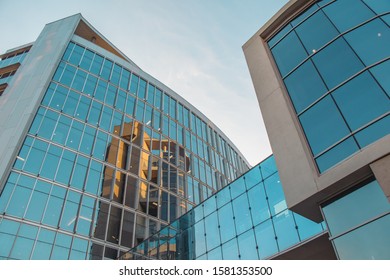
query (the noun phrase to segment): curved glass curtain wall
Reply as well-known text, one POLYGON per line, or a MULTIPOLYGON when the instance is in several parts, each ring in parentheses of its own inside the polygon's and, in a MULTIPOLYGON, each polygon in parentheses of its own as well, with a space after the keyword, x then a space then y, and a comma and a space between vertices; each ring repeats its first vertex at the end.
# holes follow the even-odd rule
POLYGON ((390 81, 389 77, 390 69, 390 2, 373 0, 330 0, 317 2, 293 20, 268 41, 269 46, 309 144, 314 158, 320 172, 323 172, 347 158, 361 149, 390 133, 390 81))
POLYGON ((253 259, 267 259, 299 243, 322 233, 326 231, 323 223, 318 224, 288 210, 283 191, 273 155, 259 164, 178 219, 125 254, 120 259, 179 259, 183 260, 204 259, 218 260, 253 259))
POLYGON ((158 230, 161 224, 168 224, 248 169, 245 162, 218 132, 178 100, 136 74, 92 50, 70 42, 47 90, 0 197, 0 251, 0 258, 21 259, 114 259, 158 230))

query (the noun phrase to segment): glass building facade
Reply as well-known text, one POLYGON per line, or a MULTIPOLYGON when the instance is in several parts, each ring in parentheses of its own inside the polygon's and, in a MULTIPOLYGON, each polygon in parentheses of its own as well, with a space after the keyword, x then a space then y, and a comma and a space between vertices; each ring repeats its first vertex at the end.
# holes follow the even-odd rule
POLYGON ((389 236, 390 228, 390 204, 376 180, 370 179, 369 181, 360 184, 345 194, 334 199, 322 206, 322 210, 329 229, 330 235, 339 259, 390 259, 390 240, 389 236))
POLYGON ((322 222, 318 224, 288 210, 276 165, 272 155, 237 179, 163 229, 152 236, 122 256, 121 259, 154 259, 207 260, 244 260, 269 259, 280 253, 309 239, 323 234, 327 231, 322 222))
MULTIPOLYGON (((161 225, 167 225, 207 198, 247 170, 249 166, 243 157, 220 130, 185 100, 129 62, 77 36, 73 36, 71 40, 65 42, 64 51, 52 71, 52 78, 47 82, 46 91, 38 106, 4 185, 0 187, 0 259, 114 259, 160 229, 161 225)), ((8 67, 10 59, 2 59, 0 67, 8 67)), ((22 54, 16 62, 20 62, 26 53, 22 54)))
POLYGON ((325 0, 316 2, 286 25, 267 42, 276 63, 297 117, 303 130, 319 171, 323 173, 365 147, 390 133, 390 86, 389 82, 390 62, 390 2, 379 0, 341 0, 333 1, 325 0))

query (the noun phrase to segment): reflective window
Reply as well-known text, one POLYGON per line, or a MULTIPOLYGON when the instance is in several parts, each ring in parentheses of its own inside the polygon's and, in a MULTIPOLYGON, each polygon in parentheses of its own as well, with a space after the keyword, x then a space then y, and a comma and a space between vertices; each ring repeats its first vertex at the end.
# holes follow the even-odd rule
POLYGON ((307 54, 304 48, 300 42, 295 32, 291 32, 280 42, 271 50, 274 56, 280 72, 283 77, 294 68, 301 62, 306 58, 307 54), (285 50, 288 49, 288 51, 285 50))
POLYGON ((352 130, 356 130, 365 124, 385 113, 390 111, 390 100, 368 72, 364 72, 338 89, 333 94, 334 98, 349 126, 352 130))
POLYGON ((220 228, 221 242, 223 243, 232 238, 236 235, 234 223, 232 207, 231 204, 226 204, 225 206, 221 207, 218 211, 219 222, 220 228))
POLYGON ((258 255, 255 238, 254 232, 251 228, 250 230, 238 236, 238 242, 240 254, 240 259, 243 260, 255 260, 259 258, 258 255))
POLYGON ((331 4, 323 8, 323 10, 330 19, 336 26, 341 33, 361 23, 374 16, 374 13, 369 9, 367 7, 362 1, 336 1, 331 4))
POLYGON ((240 234, 250 228, 252 225, 251 215, 249 210, 248 199, 246 193, 245 193, 234 200, 233 201, 234 219, 236 227, 237 234, 240 234))
POLYGON ((299 242, 299 239, 292 213, 291 211, 287 210, 276 215, 273 219, 278 246, 280 251, 284 250, 299 242))
POLYGON ((324 172, 339 162, 347 158, 351 155, 358 151, 359 147, 357 146, 356 142, 353 137, 350 137, 338 144, 328 151, 317 158, 316 159, 317 164, 320 171, 320 172, 324 172))
POLYGON ((377 181, 372 181, 364 186, 324 207, 323 210, 331 235, 334 236, 339 234, 369 219, 390 211, 390 205, 377 181))
POLYGON ((355 51, 361 60, 368 66, 389 56, 389 51, 388 47, 390 44, 390 31, 388 26, 380 19, 375 20, 371 21, 360 27, 348 33, 344 36, 347 41, 355 51))
POLYGON ((319 74, 316 70, 311 60, 308 60, 301 66, 288 76, 284 81, 291 99, 294 105, 296 112, 299 113, 327 92, 327 89, 322 80, 319 74))
POLYGON ((223 259, 226 260, 235 260, 239 259, 239 253, 238 248, 237 241, 236 237, 228 242, 222 245, 222 249, 223 259))
POLYGON ((294 213, 293 212, 294 219, 297 226, 298 231, 300 239, 303 240, 310 238, 318 234, 323 231, 321 224, 314 223, 310 220, 298 214, 294 213))
POLYGON ((366 4, 378 14, 384 13, 389 11, 390 9, 390 4, 388 1, 382 0, 363 0, 366 4))
POLYGON ((313 58, 314 63, 318 69, 319 72, 322 76, 328 88, 332 88, 336 86, 363 68, 363 65, 358 58, 351 49, 343 38, 339 38, 324 49, 317 53, 313 58))
POLYGON ((296 31, 299 37, 306 49, 309 54, 314 53, 320 48, 337 36, 338 32, 332 24, 327 18, 321 10, 316 13, 310 17, 303 23, 296 28, 296 31))
POLYGON ((206 232, 207 250, 210 250, 220 245, 221 241, 220 240, 219 229, 219 225, 216 212, 215 212, 210 215, 206 217, 204 221, 206 230, 206 232))
POLYGON ((387 116, 377 121, 366 128, 362 130, 355 134, 355 137, 361 147, 364 147, 389 134, 390 134, 390 115, 387 115, 387 116))
POLYGON ((334 242, 339 258, 343 260, 360 260, 364 259, 371 260, 388 260, 390 257, 390 242, 388 234, 390 227, 390 215, 387 215, 363 227, 361 227, 347 234, 335 239, 334 242))
POLYGON ((286 209, 287 209, 287 205, 285 199, 283 190, 280 179, 278 173, 275 173, 275 174, 265 180, 264 179, 264 184, 268 200, 270 207, 271 215, 273 215, 277 214, 286 209))
POLYGON ((270 211, 268 205, 267 199, 264 188, 263 184, 261 183, 248 191, 248 196, 250 208, 252 215, 253 224, 256 225, 270 218, 270 211))
POLYGON ((316 155, 350 133, 344 121, 333 100, 330 96, 327 96, 300 116, 300 120, 314 155, 316 155))
POLYGON ((370 71, 374 76, 381 86, 386 92, 390 99, 390 79, 388 79, 388 74, 390 70, 390 60, 388 60, 370 69, 370 71))

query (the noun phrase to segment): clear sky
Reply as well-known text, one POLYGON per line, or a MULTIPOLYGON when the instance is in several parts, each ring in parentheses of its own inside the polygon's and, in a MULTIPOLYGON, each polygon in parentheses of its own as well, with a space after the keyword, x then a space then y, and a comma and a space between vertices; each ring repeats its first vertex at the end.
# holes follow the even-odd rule
POLYGON ((34 41, 42 30, 45 24, 77 13, 81 14, 112 43, 146 72, 158 79, 194 105, 221 129, 233 142, 253 166, 272 153, 270 147, 242 49, 242 45, 268 20, 285 4, 287 0, 157 0, 150 1, 142 0, 0 0, 0 22, 1 30, 0 54, 9 49, 34 41))

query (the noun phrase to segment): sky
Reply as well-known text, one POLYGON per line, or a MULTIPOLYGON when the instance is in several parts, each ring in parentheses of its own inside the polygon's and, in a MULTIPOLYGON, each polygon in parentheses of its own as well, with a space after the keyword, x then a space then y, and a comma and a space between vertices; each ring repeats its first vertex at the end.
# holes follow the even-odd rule
POLYGON ((190 102, 220 128, 238 148, 251 165, 255 165, 272 153, 253 86, 241 46, 289 0, 149 0, 61 0, 0 0, 0 24, 2 31, 0 46, 0 54, 11 48, 35 41, 45 24, 74 14, 79 13, 106 38, 142 69, 163 83, 190 102))

